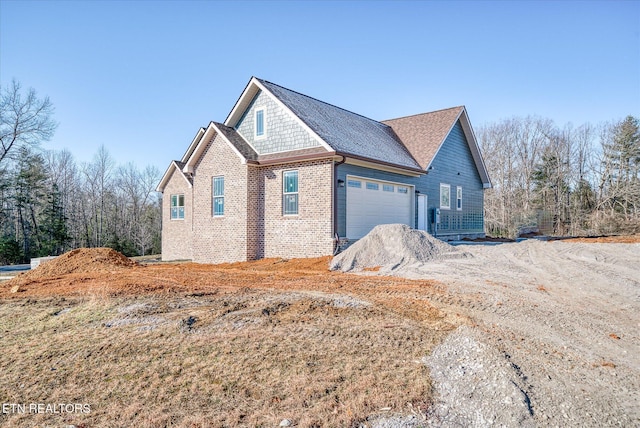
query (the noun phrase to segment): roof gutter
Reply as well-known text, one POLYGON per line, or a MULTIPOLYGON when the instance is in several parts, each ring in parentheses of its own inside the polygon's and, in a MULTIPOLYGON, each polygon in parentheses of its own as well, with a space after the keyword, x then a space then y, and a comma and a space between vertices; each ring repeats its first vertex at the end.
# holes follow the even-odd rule
POLYGON ((349 158, 366 162, 383 165, 388 167, 415 173, 422 175, 426 174, 426 171, 420 168, 410 167, 400 165, 388 162, 351 154, 347 153, 339 152, 334 153, 345 158, 349 158))
POLYGON ((304 161, 323 159, 335 157, 336 153, 334 152, 326 152, 324 153, 296 155, 287 157, 277 158, 266 160, 260 160, 259 157, 257 161, 251 161, 246 162, 256 165, 272 165, 304 161))

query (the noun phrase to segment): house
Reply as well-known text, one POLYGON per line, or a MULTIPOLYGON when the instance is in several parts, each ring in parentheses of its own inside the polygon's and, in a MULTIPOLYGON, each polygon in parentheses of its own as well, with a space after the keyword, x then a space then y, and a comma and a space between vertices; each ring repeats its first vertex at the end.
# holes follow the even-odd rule
POLYGON ((272 257, 310 257, 333 254, 337 240, 358 240, 378 224, 403 223, 445 239, 484 236, 483 190, 491 186, 489 178, 465 108, 459 107, 379 122, 253 76, 223 123, 212 122, 199 130, 181 160, 171 162, 157 188, 163 195, 162 256, 164 260, 188 259, 205 263, 241 261, 272 257))

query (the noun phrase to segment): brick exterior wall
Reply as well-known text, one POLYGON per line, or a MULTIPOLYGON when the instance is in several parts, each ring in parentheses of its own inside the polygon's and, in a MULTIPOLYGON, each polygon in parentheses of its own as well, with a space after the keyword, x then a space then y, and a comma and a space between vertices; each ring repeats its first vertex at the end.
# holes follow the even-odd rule
POLYGON ((256 172, 258 188, 258 214, 264 219, 262 224, 255 225, 258 238, 257 257, 278 257, 287 258, 323 256, 332 254, 333 249, 332 224, 333 200, 332 196, 333 162, 329 160, 318 160, 258 168, 256 172), (295 216, 283 216, 283 171, 298 170, 298 201, 299 213, 295 216))
POLYGON ((193 192, 186 188, 186 182, 176 170, 165 189, 163 201, 163 260, 188 259, 202 263, 218 263, 251 260, 268 257, 293 258, 329 255, 333 252, 332 221, 332 160, 309 161, 275 166, 249 166, 244 164, 221 137, 217 136, 209 144, 195 168, 193 180, 193 192), (283 171, 298 170, 298 215, 283 215, 283 171), (213 216, 212 178, 216 176, 224 176, 225 197, 224 217, 213 216), (169 206, 170 194, 185 193, 185 220, 169 220, 169 206))
POLYGON ((247 256, 247 209, 248 205, 247 196, 248 192, 247 183, 248 168, 222 137, 218 134, 208 145, 194 169, 194 221, 193 246, 193 261, 204 263, 216 263, 242 261, 253 258, 247 256), (212 179, 217 176, 224 176, 224 216, 213 216, 213 206, 212 179))
MULTIPOLYGON (((207 145, 193 171, 193 189, 188 189, 187 183, 178 171, 174 172, 163 192, 163 227, 162 238, 163 260, 188 259, 202 263, 219 263, 251 260, 268 257, 294 258, 330 255, 333 250, 333 197, 332 192, 333 160, 306 161, 283 165, 261 166, 243 164, 241 159, 221 135, 216 135, 207 145), (283 171, 298 169, 298 188, 299 208, 298 215, 283 215, 283 171), (217 176, 224 176, 224 216, 213 216, 212 179, 217 176), (169 220, 170 194, 185 193, 185 221, 169 220)), ((259 93, 241 120, 238 131, 253 145, 259 145, 261 154, 320 146, 296 120, 267 94, 259 93), (266 138, 254 141, 254 106, 264 107, 266 111, 266 138)))
POLYGON ((173 260, 190 260, 193 258, 192 247, 192 222, 193 214, 192 189, 181 172, 176 169, 171 176, 164 190, 162 200, 162 260, 168 261, 173 260), (184 219, 174 220, 170 218, 170 202, 172 194, 184 194, 185 204, 185 214, 184 219))

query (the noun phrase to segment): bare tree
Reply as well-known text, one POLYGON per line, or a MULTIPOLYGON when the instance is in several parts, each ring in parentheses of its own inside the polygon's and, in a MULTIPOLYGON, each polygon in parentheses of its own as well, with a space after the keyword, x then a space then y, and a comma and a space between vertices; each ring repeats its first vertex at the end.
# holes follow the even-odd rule
POLYGON ((10 159, 18 153, 20 148, 29 147, 36 147, 43 141, 50 139, 57 126, 52 117, 54 109, 48 97, 39 100, 34 89, 30 88, 26 94, 22 93, 21 86, 17 81, 13 80, 10 86, 1 90, 0 97, 0 164, 6 159, 10 159))

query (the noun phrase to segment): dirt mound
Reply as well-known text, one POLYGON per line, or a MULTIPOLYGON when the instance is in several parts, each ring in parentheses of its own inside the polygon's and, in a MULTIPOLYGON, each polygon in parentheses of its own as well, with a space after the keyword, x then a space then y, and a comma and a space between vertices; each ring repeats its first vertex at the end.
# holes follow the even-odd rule
POLYGON ((466 257, 465 253, 423 231, 412 229, 408 225, 398 224, 377 225, 369 234, 352 245, 346 250, 333 258, 330 264, 330 270, 340 270, 344 272, 355 270, 356 271, 379 267, 381 272, 390 272, 402 266, 448 257, 466 257))
POLYGON ((106 272, 111 272, 139 265, 122 254, 110 248, 80 248, 68 252, 50 261, 49 261, 26 273, 20 274, 7 283, 15 286, 41 280, 46 278, 57 277, 73 273, 106 272))

